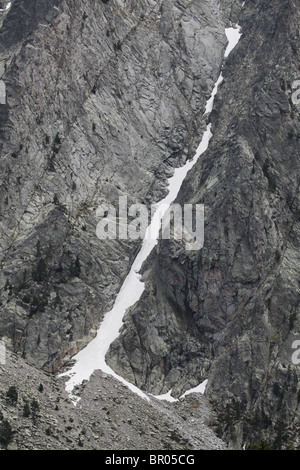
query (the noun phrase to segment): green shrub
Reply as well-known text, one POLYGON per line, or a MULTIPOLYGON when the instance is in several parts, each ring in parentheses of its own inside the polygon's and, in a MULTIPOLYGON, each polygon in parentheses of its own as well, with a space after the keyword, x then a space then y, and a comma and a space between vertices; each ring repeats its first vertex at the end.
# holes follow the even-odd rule
POLYGON ((39 283, 46 280, 47 276, 47 268, 46 261, 42 258, 40 258, 37 264, 36 270, 34 272, 33 270, 32 276, 33 280, 39 283))
POLYGON ((6 447, 11 442, 12 436, 12 429, 10 423, 6 420, 5 420, 0 423, 0 443, 6 447))
POLYGON ((36 422, 37 419, 39 414, 40 407, 38 401, 35 399, 34 398, 31 402, 31 413, 33 421, 34 422, 36 422))
POLYGON ((71 277, 79 277, 81 270, 81 266, 78 254, 74 263, 72 262, 70 269, 70 273, 71 277))
POLYGON ((26 402, 23 408, 23 417, 27 418, 31 416, 31 412, 28 402, 26 402))
POLYGON ((267 444, 264 440, 260 440, 262 441, 258 444, 253 444, 249 446, 248 450, 272 450, 268 443, 267 444))
POLYGON ((7 400, 12 406, 16 406, 16 405, 18 401, 18 394, 17 390, 15 386, 11 386, 7 392, 6 395, 7 400))

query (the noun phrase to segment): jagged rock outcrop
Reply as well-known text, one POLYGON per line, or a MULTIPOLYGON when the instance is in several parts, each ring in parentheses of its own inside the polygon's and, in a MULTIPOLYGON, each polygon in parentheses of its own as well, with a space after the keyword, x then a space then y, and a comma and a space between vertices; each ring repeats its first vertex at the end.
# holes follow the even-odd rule
POLYGON ((2 76, 7 88, 7 107, 1 114, 1 184, 0 188, 1 252, 1 272, 0 277, 1 299, 0 334, 10 339, 13 350, 19 352, 32 363, 49 371, 55 371, 72 355, 92 338, 104 312, 109 309, 134 256, 138 243, 126 241, 99 241, 96 235, 96 210, 100 203, 117 204, 119 196, 126 195, 130 201, 151 203, 160 199, 165 190, 167 176, 190 155, 194 147, 193 136, 203 124, 201 111, 217 76, 226 40, 222 16, 215 1, 131 1, 111 0, 104 2, 66 0, 32 1, 14 0, 5 15, 0 33, 2 76))
POLYGON ((214 137, 209 148, 186 179, 176 202, 205 204, 205 244, 200 252, 188 252, 177 242, 161 241, 156 252, 144 267, 146 290, 138 304, 128 313, 120 336, 110 348, 109 361, 116 371, 134 381, 140 387, 158 393, 171 390, 176 397, 185 389, 209 378, 206 393, 219 411, 219 432, 238 448, 265 440, 273 448, 299 448, 299 366, 292 361, 294 340, 299 340, 300 263, 299 256, 300 225, 299 214, 299 162, 300 110, 293 98, 294 84, 299 77, 299 2, 247 0, 238 20, 242 27, 243 36, 223 68, 224 81, 219 90, 211 118, 214 137))

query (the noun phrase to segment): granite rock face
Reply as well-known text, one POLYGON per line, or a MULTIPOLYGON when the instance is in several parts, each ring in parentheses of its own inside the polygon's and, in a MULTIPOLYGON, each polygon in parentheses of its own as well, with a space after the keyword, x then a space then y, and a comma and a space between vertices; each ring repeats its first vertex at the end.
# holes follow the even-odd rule
POLYGON ((194 148, 193 135, 203 124, 202 111, 218 73, 226 40, 223 18, 215 1, 130 1, 112 0, 105 2, 66 0, 30 1, 14 0, 10 8, 3 13, 3 24, 0 31, 1 73, 7 89, 7 104, 0 107, 1 156, 0 165, 1 272, 0 277, 1 299, 0 334, 10 339, 13 350, 20 353, 30 362, 48 371, 55 371, 93 337, 105 311, 109 309, 134 257, 139 242, 113 240, 101 241, 96 237, 97 209, 100 204, 117 204, 119 196, 127 196, 129 202, 151 203, 160 199, 166 190, 166 179, 172 172, 172 168, 184 163, 194 148))
POLYGON ((299 382, 300 374, 294 342, 300 339, 299 310, 300 292, 299 221, 299 165, 300 109, 296 99, 295 83, 299 78, 299 5, 286 1, 265 2, 255 0, 246 2, 237 19, 243 31, 241 40, 226 62, 223 71, 224 81, 219 90, 211 117, 213 137, 209 148, 186 179, 177 199, 178 203, 200 203, 205 205, 205 244, 200 252, 186 251, 179 242, 163 240, 144 267, 145 291, 139 303, 127 314, 124 327, 109 353, 109 363, 121 374, 134 381, 140 387, 158 393, 170 391, 177 397, 186 389, 208 379, 206 393, 219 411, 218 431, 237 448, 265 441, 275 449, 299 447, 299 382))
MULTIPOLYGON (((214 136, 207 151, 186 178, 177 199, 177 203, 205 204, 205 241, 203 249, 194 253, 175 241, 161 241, 143 267, 146 289, 140 301, 127 313, 119 338, 111 345, 107 362, 119 374, 148 392, 159 394, 171 390, 174 397, 208 378, 206 395, 219 415, 214 421, 218 434, 237 449, 264 440, 275 448, 299 447, 299 366, 295 357, 295 341, 300 340, 299 309, 299 141, 300 131, 297 86, 299 75, 299 1, 227 0, 220 3, 215 0, 112 0, 95 2, 91 0, 1 0, 0 5, 0 79, 6 84, 6 103, 0 106, 0 334, 7 346, 31 364, 48 372, 55 372, 92 339, 105 312, 109 310, 138 249, 140 241, 100 240, 96 237, 97 209, 100 204, 118 204, 119 196, 127 196, 129 201, 150 204, 165 196, 167 178, 195 152, 206 124, 205 104, 223 66, 224 81, 220 87, 210 119, 214 136), (242 39, 227 60, 223 60, 226 43, 225 28, 238 22, 242 27, 242 39)), ((87 415, 94 410, 86 403, 87 415)), ((94 387, 95 375, 87 387, 94 387)))

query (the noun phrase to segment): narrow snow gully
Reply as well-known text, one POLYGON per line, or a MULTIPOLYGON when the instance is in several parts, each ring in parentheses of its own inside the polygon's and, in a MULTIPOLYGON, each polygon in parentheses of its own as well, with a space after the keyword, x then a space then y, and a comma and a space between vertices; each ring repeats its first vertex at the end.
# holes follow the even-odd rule
MULTIPOLYGON (((113 307, 105 316, 98 330, 97 335, 88 345, 73 358, 76 362, 71 369, 59 376, 70 378, 66 383, 66 390, 75 405, 81 398, 72 394, 75 387, 91 377, 92 373, 96 370, 100 370, 114 377, 128 387, 132 392, 149 401, 151 397, 117 374, 106 364, 105 357, 111 344, 118 336, 123 323, 123 318, 128 308, 134 305, 140 298, 144 290, 144 284, 139 273, 143 263, 148 257, 158 241, 162 218, 170 205, 175 199, 187 174, 196 163, 199 158, 207 149, 212 136, 211 129, 211 124, 208 124, 196 153, 183 167, 175 169, 174 174, 169 180, 168 195, 157 204, 157 209, 146 232, 141 248, 118 294, 113 307)), ((241 36, 240 27, 237 26, 225 29, 228 42, 225 57, 229 55, 238 42, 241 36)), ((216 83, 211 96, 207 102, 204 115, 208 114, 212 111, 219 84, 223 81, 222 72, 216 83)), ((191 393, 204 393, 207 380, 197 387, 184 393, 183 397, 191 393)), ((177 401, 171 396, 171 390, 167 394, 155 397, 156 398, 173 402, 177 401)))

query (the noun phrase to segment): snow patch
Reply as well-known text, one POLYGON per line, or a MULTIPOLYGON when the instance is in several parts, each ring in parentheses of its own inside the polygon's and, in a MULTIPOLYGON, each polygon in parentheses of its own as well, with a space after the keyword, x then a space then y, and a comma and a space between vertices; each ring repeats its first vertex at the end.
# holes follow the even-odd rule
POLYGON ((0 9, 0 12, 3 12, 9 10, 11 8, 12 2, 9 2, 4 9, 0 9))
POLYGON ((209 380, 205 380, 205 381, 201 383, 197 386, 187 391, 182 395, 181 395, 179 399, 175 399, 175 398, 171 396, 172 390, 172 388, 168 393, 161 395, 155 396, 153 397, 159 400, 166 401, 167 401, 172 403, 177 402, 181 399, 183 399, 187 396, 194 393, 199 394, 199 393, 204 395, 208 381, 209 380))
POLYGON ((241 28, 238 24, 234 27, 226 28, 225 31, 228 41, 228 45, 225 52, 224 56, 226 59, 234 48, 235 48, 239 41, 242 34, 241 32, 241 28))
POLYGON ((168 393, 161 395, 155 396, 153 397, 159 400, 166 401, 173 403, 178 401, 178 399, 176 399, 171 396, 172 390, 172 388, 168 393))
POLYGON ((195 393, 197 393, 204 394, 205 392, 208 381, 209 380, 205 380, 205 381, 201 383, 196 387, 189 390, 184 393, 180 398, 184 398, 189 395, 195 393))
POLYGON ((214 100, 218 90, 219 85, 223 82, 223 78, 222 73, 221 73, 215 85, 210 98, 207 102, 204 115, 211 112, 213 109, 214 100))

